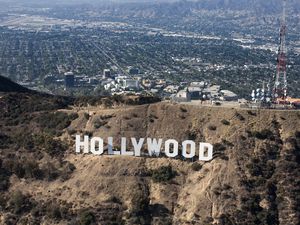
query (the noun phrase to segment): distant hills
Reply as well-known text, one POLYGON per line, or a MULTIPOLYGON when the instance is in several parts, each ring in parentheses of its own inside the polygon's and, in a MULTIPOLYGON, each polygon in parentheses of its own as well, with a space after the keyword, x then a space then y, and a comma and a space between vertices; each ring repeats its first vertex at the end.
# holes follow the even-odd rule
MULTIPOLYGON (((221 10, 225 12, 229 10, 240 11, 247 11, 251 12, 256 15, 276 14, 281 13, 282 9, 282 0, 271 0, 267 1, 257 0, 204 0, 192 1, 183 0, 179 1, 142 1, 137 2, 127 1, 118 1, 119 4, 108 4, 102 5, 98 1, 99 8, 104 9, 106 14, 112 16, 130 16, 148 18, 176 17, 182 17, 191 16, 197 14, 201 10, 221 10)), ((292 0, 287 2, 288 13, 291 14, 300 13, 300 1, 292 0)))
MULTIPOLYGON (((118 5, 125 9, 130 6, 133 7, 133 5, 141 10, 146 10, 150 8, 157 9, 163 9, 166 7, 171 7, 171 8, 180 6, 184 12, 187 8, 192 9, 201 9, 214 10, 218 9, 229 10, 248 10, 267 13, 271 13, 278 12, 282 7, 282 0, 270 0, 266 1, 262 0, 99 0, 64 0, 60 1, 56 0, 50 2, 43 0, 14 0, 10 1, 6 0, 0 0, 0 2, 12 3, 31 4, 48 5, 80 4, 107 5, 115 5, 118 9, 118 5)), ((300 12, 300 1, 296 0, 290 0, 286 2, 288 6, 293 12, 300 12)), ((176 10, 175 13, 179 13, 176 10)))

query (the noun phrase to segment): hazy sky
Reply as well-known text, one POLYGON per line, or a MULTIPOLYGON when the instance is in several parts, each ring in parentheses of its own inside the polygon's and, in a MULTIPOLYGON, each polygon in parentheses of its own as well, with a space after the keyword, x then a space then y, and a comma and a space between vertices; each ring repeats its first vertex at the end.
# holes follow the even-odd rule
POLYGON ((51 0, 53 1, 45 0, 0 0, 0 2, 5 2, 10 3, 14 2, 25 3, 51 3, 49 2, 56 3, 97 3, 120 2, 174 2, 179 0, 51 0))

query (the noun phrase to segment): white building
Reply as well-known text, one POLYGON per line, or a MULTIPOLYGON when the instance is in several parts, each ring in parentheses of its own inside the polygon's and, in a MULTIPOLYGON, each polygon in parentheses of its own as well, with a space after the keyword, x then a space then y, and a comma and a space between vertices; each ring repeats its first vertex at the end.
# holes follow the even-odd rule
POLYGON ((223 90, 221 91, 220 91, 222 95, 220 98, 222 101, 237 101, 238 99, 237 93, 236 95, 234 92, 227 90, 223 90))
POLYGON ((139 89, 140 87, 139 82, 138 80, 130 79, 124 79, 123 82, 122 87, 126 89, 139 89))
POLYGON ((180 90, 173 98, 174 101, 179 102, 187 102, 191 101, 191 96, 187 88, 183 90, 180 90))

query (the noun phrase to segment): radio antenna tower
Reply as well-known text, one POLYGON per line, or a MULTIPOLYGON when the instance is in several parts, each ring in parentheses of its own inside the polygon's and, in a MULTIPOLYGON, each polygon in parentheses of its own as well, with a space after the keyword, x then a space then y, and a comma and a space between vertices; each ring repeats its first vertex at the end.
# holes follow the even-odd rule
POLYGON ((280 36, 280 45, 278 50, 277 63, 277 69, 274 87, 273 92, 273 100, 277 103, 279 99, 280 100, 286 101, 287 99, 287 71, 286 73, 287 65, 287 56, 286 37, 286 33, 287 29, 286 22, 286 0, 283 0, 283 12, 281 21, 280 36))

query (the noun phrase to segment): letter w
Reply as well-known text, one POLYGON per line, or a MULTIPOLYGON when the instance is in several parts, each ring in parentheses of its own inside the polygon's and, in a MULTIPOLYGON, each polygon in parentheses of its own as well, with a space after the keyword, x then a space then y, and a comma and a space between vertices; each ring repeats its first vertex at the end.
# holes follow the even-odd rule
POLYGON ((160 154, 160 152, 162 143, 162 139, 159 139, 157 142, 157 139, 155 139, 147 138, 148 151, 150 156, 154 156, 152 155, 159 156, 160 154))

